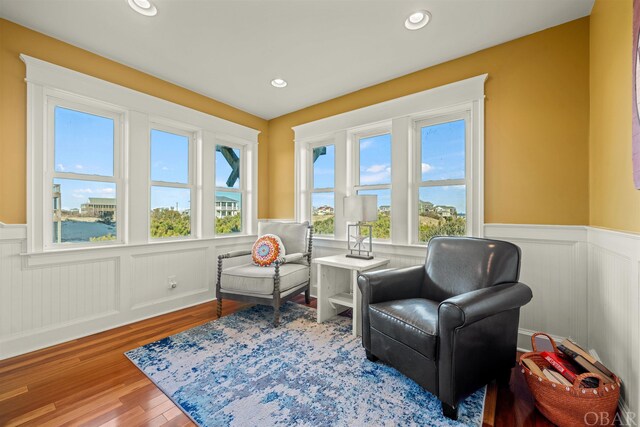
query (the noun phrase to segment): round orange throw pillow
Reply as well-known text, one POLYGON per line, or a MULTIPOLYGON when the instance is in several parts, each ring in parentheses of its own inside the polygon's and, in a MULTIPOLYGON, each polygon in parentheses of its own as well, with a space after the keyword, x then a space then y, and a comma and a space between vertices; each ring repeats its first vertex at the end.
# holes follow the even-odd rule
POLYGON ((271 234, 265 234, 257 239, 252 248, 252 257, 254 264, 264 267, 271 266, 276 261, 282 259, 285 255, 285 249, 281 240, 278 236, 271 234))

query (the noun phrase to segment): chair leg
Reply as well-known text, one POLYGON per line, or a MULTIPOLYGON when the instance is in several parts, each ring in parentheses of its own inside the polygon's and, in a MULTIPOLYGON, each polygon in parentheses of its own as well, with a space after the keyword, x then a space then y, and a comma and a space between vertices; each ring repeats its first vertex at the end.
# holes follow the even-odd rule
POLYGON ((280 320, 280 312, 279 307, 274 306, 274 325, 276 328, 279 324, 280 320))
POLYGON ((374 362, 376 362, 378 359, 378 357, 377 357, 370 352, 369 350, 365 350, 366 357, 369 361, 374 362))
POLYGON ((310 304, 310 290, 308 287, 305 291, 305 304, 310 304))
POLYGON ((457 420, 458 418, 458 412, 457 407, 441 402, 443 415, 448 418, 453 420, 457 420))
POLYGON ((222 314, 222 298, 218 297, 220 298, 217 298, 217 318, 220 318, 222 314))
POLYGON ((508 385, 510 382, 511 377, 512 369, 508 368, 503 368, 498 374, 496 378, 496 382, 499 384, 504 385, 508 385))

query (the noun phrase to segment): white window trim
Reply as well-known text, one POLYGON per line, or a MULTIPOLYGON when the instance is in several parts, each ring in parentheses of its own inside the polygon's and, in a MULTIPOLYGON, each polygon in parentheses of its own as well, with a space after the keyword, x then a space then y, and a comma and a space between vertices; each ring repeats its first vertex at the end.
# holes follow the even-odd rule
MULTIPOLYGON (((245 150, 244 182, 246 186, 247 202, 243 206, 246 226, 242 234, 254 234, 257 230, 257 203, 258 131, 211 115, 22 54, 20 57, 26 65, 27 103, 27 255, 47 252, 87 250, 133 245, 137 246, 165 244, 167 239, 149 239, 150 151, 150 123, 159 123, 194 132, 194 184, 196 196, 192 198, 192 237, 189 241, 215 238, 212 218, 215 214, 214 188, 215 184, 214 155, 216 141, 232 142, 245 150), (118 211, 122 214, 118 226, 120 245, 104 242, 99 246, 84 247, 73 244, 73 248, 58 249, 45 247, 45 218, 50 220, 51 214, 44 187, 47 158, 47 100, 52 93, 57 97, 68 96, 83 105, 107 106, 122 113, 121 174, 122 184, 118 191, 118 211)), ((47 227, 52 228, 47 220, 47 227)))
MULTIPOLYGON (((389 190, 391 198, 393 195, 393 188, 392 190, 393 176, 388 184, 361 184, 360 181, 360 140, 381 135, 390 134, 392 138, 391 142, 390 165, 393 174, 393 159, 394 155, 393 151, 394 147, 393 142, 392 125, 392 121, 382 123, 377 123, 372 125, 350 130, 348 133, 348 142, 349 150, 352 154, 350 181, 347 184, 348 192, 348 196, 357 195, 359 191, 389 190)), ((373 239, 374 242, 392 242, 392 237, 389 239, 373 239)), ((391 237, 393 232, 391 228, 390 235, 391 237)), ((393 208, 391 213, 393 216, 393 208)))
POLYGON ((310 213, 309 220, 311 224, 311 217, 313 214, 313 210, 312 201, 314 193, 334 193, 334 233, 330 234, 316 234, 317 236, 330 238, 335 237, 336 233, 335 227, 337 210, 336 201, 336 174, 337 170, 336 165, 336 156, 337 148, 334 141, 330 140, 322 140, 308 144, 307 151, 308 151, 306 156, 308 164, 307 166, 310 170, 308 186, 309 190, 308 200, 306 209, 310 213), (313 149, 320 147, 334 146, 334 187, 315 188, 314 176, 313 153, 313 149))
POLYGON ((126 120, 126 111, 113 106, 95 101, 91 101, 66 93, 48 89, 43 92, 45 96, 44 131, 45 146, 42 154, 43 158, 43 170, 44 180, 42 184, 43 202, 42 228, 43 232, 43 246, 45 250, 65 249, 71 247, 90 247, 116 245, 123 244, 126 233, 119 223, 116 229, 116 239, 112 241, 91 242, 68 244, 70 243, 54 243, 53 238, 52 216, 46 213, 53 213, 53 203, 52 186, 55 179, 64 179, 113 183, 116 187, 116 207, 117 217, 126 216, 126 212, 124 192, 124 153, 127 148, 127 143, 124 133, 124 124, 126 120), (56 172, 55 167, 55 127, 54 119, 56 106, 72 110, 108 118, 114 120, 113 163, 113 175, 109 176, 68 172, 56 172))
POLYGON ((221 237, 227 237, 247 234, 246 230, 251 227, 251 219, 246 213, 245 205, 247 202, 247 190, 249 186, 246 184, 247 179, 243 179, 243 174, 247 164, 247 155, 245 146, 233 142, 228 140, 219 139, 213 149, 214 161, 215 164, 216 148, 217 145, 229 147, 240 151, 240 183, 239 188, 218 187, 215 182, 215 174, 214 177, 214 213, 213 226, 215 235, 221 237), (223 233, 219 234, 215 233, 215 229, 218 218, 215 212, 215 193, 219 191, 222 192, 232 192, 241 194, 241 231, 236 233, 223 233))
MULTIPOLYGON (((183 183, 153 180, 151 176, 151 167, 148 177, 148 184, 149 188, 148 199, 149 227, 146 227, 148 235, 149 242, 187 240, 200 238, 202 234, 199 225, 199 214, 198 191, 199 186, 197 181, 199 169, 197 159, 199 136, 198 138, 199 131, 193 128, 188 128, 184 125, 160 118, 150 118, 149 128, 149 138, 152 130, 156 130, 177 135, 186 137, 188 140, 188 183, 183 183), (179 236, 155 238, 151 236, 150 218, 151 208, 151 187, 174 188, 188 189, 190 192, 190 234, 187 236, 179 236)), ((148 154, 150 165, 151 163, 152 145, 150 141, 148 154)))
POLYGON ((474 173, 473 160, 475 154, 473 148, 471 111, 473 105, 458 106, 456 110, 449 113, 439 113, 422 117, 413 118, 412 125, 413 140, 414 165, 413 169, 414 175, 412 182, 415 183, 410 213, 411 233, 411 242, 416 245, 426 243, 419 241, 419 192, 421 188, 458 185, 464 185, 466 190, 466 218, 468 235, 474 235, 473 226, 477 213, 474 206, 473 181, 477 178, 474 173), (421 128, 454 121, 465 120, 465 177, 460 179, 430 180, 422 181, 422 149, 421 128))
POLYGON ((297 221, 309 219, 307 194, 310 171, 306 161, 307 145, 316 141, 336 140, 336 172, 341 171, 340 161, 344 161, 351 171, 343 177, 336 176, 336 240, 346 240, 346 232, 342 215, 338 208, 338 202, 348 191, 353 191, 353 181, 354 157, 353 150, 346 150, 347 136, 364 128, 378 126, 391 121, 392 137, 392 218, 391 245, 417 245, 417 189, 420 185, 416 180, 416 138, 412 123, 431 117, 467 111, 470 116, 468 128, 470 139, 467 143, 469 154, 466 159, 472 175, 468 177, 470 185, 467 189, 467 197, 471 199, 466 211, 472 212, 472 218, 467 225, 468 235, 483 237, 484 210, 484 87, 488 74, 478 76, 348 112, 294 127, 295 139, 295 204, 297 221), (340 158, 337 149, 339 143, 344 143, 345 151, 340 158), (397 172, 406 167, 407 173, 397 172), (344 191, 342 195, 337 194, 339 189, 344 191))

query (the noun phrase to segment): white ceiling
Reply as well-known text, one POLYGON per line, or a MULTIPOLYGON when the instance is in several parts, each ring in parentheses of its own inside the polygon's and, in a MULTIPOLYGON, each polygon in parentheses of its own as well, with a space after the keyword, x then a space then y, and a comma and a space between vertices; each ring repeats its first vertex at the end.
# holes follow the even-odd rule
POLYGON ((154 0, 159 12, 156 17, 148 18, 130 10, 126 0, 0 0, 0 16, 267 119, 279 116, 326 100, 590 14, 594 0, 260 0, 154 0), (431 23, 421 30, 409 31, 404 28, 404 19, 417 9, 428 9, 433 15, 431 23), (290 84, 284 89, 273 88, 269 82, 275 77, 283 77, 290 84))

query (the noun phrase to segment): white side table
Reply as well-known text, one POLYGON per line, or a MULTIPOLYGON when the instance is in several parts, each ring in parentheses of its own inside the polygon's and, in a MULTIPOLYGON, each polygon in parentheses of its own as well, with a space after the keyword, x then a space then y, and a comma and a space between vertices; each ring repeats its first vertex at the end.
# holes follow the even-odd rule
POLYGON ((357 284, 357 277, 360 272, 371 271, 387 265, 391 260, 383 258, 375 258, 371 260, 365 260, 353 258, 348 258, 344 255, 335 255, 326 257, 316 258, 312 261, 317 267, 317 322, 321 323, 336 315, 346 307, 353 309, 353 323, 352 332, 354 336, 361 335, 361 293, 357 284))

